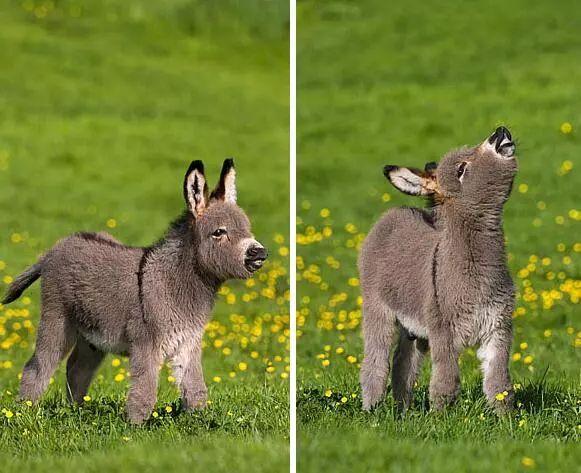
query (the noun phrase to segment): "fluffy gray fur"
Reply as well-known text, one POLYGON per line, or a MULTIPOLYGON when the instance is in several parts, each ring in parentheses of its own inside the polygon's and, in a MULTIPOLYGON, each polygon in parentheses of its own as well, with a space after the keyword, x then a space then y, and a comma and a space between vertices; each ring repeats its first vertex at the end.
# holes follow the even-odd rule
POLYGON ((403 411, 411 404, 414 386, 424 355, 430 350, 432 365, 430 403, 432 408, 439 409, 455 400, 460 390, 458 356, 465 347, 479 345, 478 356, 482 363, 484 392, 490 404, 500 412, 512 407, 513 391, 508 367, 512 338, 512 314, 514 306, 514 286, 507 267, 502 222, 503 206, 510 194, 517 167, 514 155, 515 146, 507 129, 501 127, 479 146, 453 151, 444 156, 437 167, 430 165, 425 171, 389 166, 385 168, 385 175, 395 187, 409 194, 426 196, 433 203, 431 209, 395 208, 386 212, 366 237, 359 260, 363 305, 364 357, 360 375, 364 409, 371 410, 384 396, 390 369, 390 351, 399 331, 399 338, 393 359, 392 390, 399 409, 403 411), (508 393, 502 401, 496 399, 496 394, 508 393))
POLYGON ((193 161, 184 178, 184 195, 188 210, 172 224, 164 238, 150 248, 127 247, 106 233, 77 233, 61 240, 12 283, 5 298, 4 303, 12 302, 37 278, 41 278, 42 308, 34 354, 24 367, 20 390, 20 398, 38 401, 59 363, 70 353, 67 363, 67 385, 69 398, 78 403, 82 402, 95 372, 106 353, 128 354, 130 358, 131 386, 127 403, 127 416, 132 423, 141 423, 149 417, 156 401, 159 367, 165 361, 171 361, 185 409, 196 409, 206 406, 207 394, 201 363, 203 331, 211 313, 218 287, 229 278, 248 278, 262 266, 268 252, 252 237, 249 219, 236 203, 235 174, 232 160, 225 160, 217 188, 209 197, 202 162, 193 161))

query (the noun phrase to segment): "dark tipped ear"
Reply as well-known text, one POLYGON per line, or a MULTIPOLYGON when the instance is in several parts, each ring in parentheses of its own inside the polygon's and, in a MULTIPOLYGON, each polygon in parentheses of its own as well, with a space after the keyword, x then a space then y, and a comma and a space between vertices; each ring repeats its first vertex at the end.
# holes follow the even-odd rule
POLYGON ((434 173, 419 170, 414 168, 408 168, 389 165, 384 167, 384 174, 394 187, 403 192, 409 195, 418 195, 425 196, 434 194, 437 189, 435 177, 434 173))
POLYGON ((437 168, 437 163, 435 162, 427 162, 424 167, 424 171, 427 173, 433 174, 436 172, 437 168))
POLYGON ((208 203, 208 190, 204 170, 203 161, 197 160, 191 163, 184 177, 183 191, 185 200, 189 210, 196 217, 202 215, 206 208, 208 203))
POLYGON ((236 174, 234 164, 234 159, 229 158, 224 161, 221 172, 219 181, 216 187, 211 194, 210 199, 220 200, 231 203, 236 203, 237 198, 236 183, 236 174))

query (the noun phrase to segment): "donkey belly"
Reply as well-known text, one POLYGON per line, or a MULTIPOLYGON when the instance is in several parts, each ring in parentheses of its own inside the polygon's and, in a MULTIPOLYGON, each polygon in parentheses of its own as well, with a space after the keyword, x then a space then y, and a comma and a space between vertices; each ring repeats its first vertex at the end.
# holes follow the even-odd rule
POLYGON ((426 308, 433 292, 432 283, 432 259, 437 235, 435 231, 426 221, 424 212, 418 210, 402 208, 389 210, 374 227, 365 241, 360 258, 361 285, 364 298, 373 301, 379 299, 390 311, 394 313, 399 321, 410 333, 423 338, 427 336, 424 321, 426 308))
POLYGON ((427 332, 425 320, 425 312, 430 292, 428 287, 424 284, 419 275, 414 278, 407 278, 408 282, 400 285, 395 282, 385 283, 382 293, 382 298, 388 309, 395 314, 400 324, 411 334, 423 338, 427 338, 427 332))
POLYGON ((129 344, 124 336, 116 336, 109 334, 105 334, 98 331, 93 331, 81 328, 77 330, 83 338, 92 345, 102 351, 107 353, 126 354, 129 352, 129 344))
POLYGON ((123 295, 101 292, 94 290, 92 296, 81 291, 77 292, 77 297, 68 307, 68 315, 72 320, 79 334, 97 348, 103 351, 120 354, 128 351, 129 345, 127 338, 127 324, 131 317, 131 309, 123 295))
POLYGON ((428 339, 428 334, 423 319, 422 315, 415 314, 411 315, 402 313, 400 312, 396 312, 396 316, 399 322, 410 334, 420 338, 428 339))

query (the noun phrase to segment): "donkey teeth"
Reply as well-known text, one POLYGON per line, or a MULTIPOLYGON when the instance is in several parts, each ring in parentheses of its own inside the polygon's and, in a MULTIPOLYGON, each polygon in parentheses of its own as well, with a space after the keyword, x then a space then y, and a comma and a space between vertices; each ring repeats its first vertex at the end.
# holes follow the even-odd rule
POLYGON ((500 147, 498 152, 503 156, 508 158, 514 156, 515 152, 515 147, 514 143, 508 143, 501 146, 500 147))

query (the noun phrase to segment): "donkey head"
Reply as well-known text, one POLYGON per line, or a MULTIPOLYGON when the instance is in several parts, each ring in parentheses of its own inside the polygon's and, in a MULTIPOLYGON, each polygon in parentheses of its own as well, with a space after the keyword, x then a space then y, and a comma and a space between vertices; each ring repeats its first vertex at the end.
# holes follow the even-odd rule
POLYGON ((394 166, 385 166, 384 174, 395 187, 406 194, 430 197, 436 205, 452 200, 469 211, 479 212, 484 209, 500 208, 508 198, 517 169, 517 163, 515 157, 515 144, 509 131, 504 127, 499 127, 491 136, 475 147, 461 149, 450 152, 443 157, 439 164, 428 163, 423 171, 417 169, 394 166))
POLYGON ((245 213, 236 203, 237 195, 235 182, 236 176, 233 159, 226 159, 223 164, 219 182, 213 191, 209 194, 202 161, 193 161, 186 172, 183 185, 184 197, 189 211, 192 217, 191 221, 196 236, 198 256, 202 268, 222 281, 231 278, 245 279, 261 268, 267 256, 267 250, 253 237, 249 220, 245 213))

